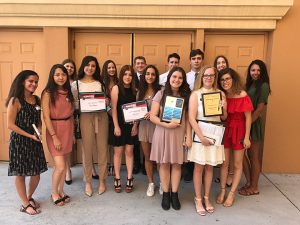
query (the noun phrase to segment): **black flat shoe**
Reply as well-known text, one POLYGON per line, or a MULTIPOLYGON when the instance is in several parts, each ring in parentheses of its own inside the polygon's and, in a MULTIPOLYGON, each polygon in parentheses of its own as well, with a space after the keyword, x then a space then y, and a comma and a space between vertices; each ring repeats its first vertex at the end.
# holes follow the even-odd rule
POLYGON ((72 179, 70 180, 65 180, 65 182, 67 185, 71 185, 72 183, 72 179))
POLYGON ((173 209, 178 210, 182 207, 181 206, 178 196, 178 192, 171 192, 171 204, 173 209))
POLYGON ((170 203, 171 199, 170 196, 170 192, 163 192, 162 200, 161 205, 164 210, 169 210, 170 208, 170 203))
POLYGON ((99 180, 99 175, 97 173, 96 175, 92 175, 93 180, 94 179, 99 180))

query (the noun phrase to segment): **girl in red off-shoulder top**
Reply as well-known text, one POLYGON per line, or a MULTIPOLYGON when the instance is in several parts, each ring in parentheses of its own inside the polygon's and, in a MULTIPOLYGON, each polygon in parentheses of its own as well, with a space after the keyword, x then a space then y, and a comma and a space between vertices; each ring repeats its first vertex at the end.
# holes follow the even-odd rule
POLYGON ((251 122, 251 112, 253 109, 252 103, 250 98, 245 91, 242 90, 239 76, 236 71, 230 68, 225 69, 220 71, 219 76, 219 81, 220 89, 224 91, 226 95, 227 105, 227 112, 228 114, 226 122, 226 127, 224 137, 225 160, 221 167, 221 191, 217 199, 218 204, 223 204, 223 206, 228 207, 232 206, 234 200, 234 196, 240 181, 242 173, 242 166, 244 153, 245 149, 249 148, 251 144, 249 138, 250 134, 251 122), (233 180, 231 189, 227 196, 226 200, 224 201, 226 192, 225 188, 228 172, 228 161, 230 153, 230 149, 233 149, 233 157, 235 166, 233 180))

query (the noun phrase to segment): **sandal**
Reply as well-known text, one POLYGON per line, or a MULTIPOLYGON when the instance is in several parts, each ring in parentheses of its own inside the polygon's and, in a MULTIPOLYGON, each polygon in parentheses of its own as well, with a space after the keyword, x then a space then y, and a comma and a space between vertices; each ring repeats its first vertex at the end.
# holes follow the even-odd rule
POLYGON ((222 188, 221 186, 221 190, 216 200, 216 203, 219 204, 223 204, 226 192, 226 191, 225 187, 222 188))
POLYGON ((62 201, 65 203, 69 203, 71 200, 70 196, 66 195, 65 195, 61 197, 62 201))
POLYGON ((206 216, 206 211, 203 207, 202 200, 203 199, 195 197, 194 199, 196 210, 197 213, 202 216, 206 216))
POLYGON ((25 214, 32 215, 36 215, 40 213, 41 211, 36 209, 36 208, 29 203, 25 208, 23 205, 21 205, 20 212, 27 213, 25 214), (32 208, 34 212, 35 213, 31 213, 28 211, 26 211, 30 208, 32 208))
POLYGON ((125 191, 128 193, 131 193, 133 190, 133 179, 135 178, 131 177, 133 178, 128 179, 130 178, 127 178, 127 182, 125 191))
POLYGON ((116 193, 120 193, 121 191, 121 183, 120 178, 114 178, 114 185, 115 191, 116 193))
POLYGON ((231 190, 228 194, 227 198, 223 205, 225 207, 231 207, 233 205, 235 194, 236 193, 232 191, 231 190), (230 195, 232 199, 231 201, 228 200, 230 195))
POLYGON ((28 201, 29 201, 32 206, 36 209, 40 208, 40 204, 37 202, 31 197, 28 201))
POLYGON ((204 196, 203 199, 204 197, 204 203, 205 201, 204 205, 205 209, 208 213, 213 213, 214 212, 214 208, 209 201, 209 200, 208 196, 204 196))
POLYGON ((54 205, 59 206, 63 206, 64 205, 64 201, 62 197, 61 199, 61 197, 55 200, 53 198, 51 193, 50 199, 52 200, 52 201, 54 205))

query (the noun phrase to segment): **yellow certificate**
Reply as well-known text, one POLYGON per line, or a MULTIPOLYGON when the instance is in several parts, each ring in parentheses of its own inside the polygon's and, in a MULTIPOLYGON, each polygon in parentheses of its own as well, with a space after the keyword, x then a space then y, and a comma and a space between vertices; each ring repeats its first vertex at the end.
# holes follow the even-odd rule
POLYGON ((223 114, 223 108, 221 102, 222 104, 222 97, 221 92, 212 92, 210 93, 203 93, 202 95, 203 113, 205 117, 216 116, 224 115, 223 114))

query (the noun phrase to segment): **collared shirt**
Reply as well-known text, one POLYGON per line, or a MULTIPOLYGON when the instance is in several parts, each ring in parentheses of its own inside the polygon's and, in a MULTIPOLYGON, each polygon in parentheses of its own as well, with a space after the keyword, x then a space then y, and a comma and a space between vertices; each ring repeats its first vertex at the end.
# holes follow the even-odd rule
POLYGON ((186 74, 187 78, 187 82, 189 85, 191 91, 193 90, 196 77, 195 76, 196 72, 195 71, 191 71, 186 74))
POLYGON ((170 71, 168 71, 164 73, 159 76, 159 84, 163 86, 165 86, 166 81, 167 83, 167 79, 169 72, 170 71))

